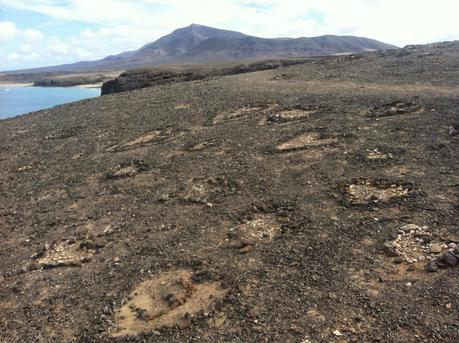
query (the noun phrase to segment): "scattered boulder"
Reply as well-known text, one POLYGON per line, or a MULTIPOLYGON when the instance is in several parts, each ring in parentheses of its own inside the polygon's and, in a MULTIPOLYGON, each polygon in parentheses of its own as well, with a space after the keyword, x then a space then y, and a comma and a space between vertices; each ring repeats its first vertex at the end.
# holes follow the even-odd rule
POLYGON ((436 262, 434 261, 429 261, 426 265, 426 270, 430 272, 436 272, 440 269, 439 268, 436 262))
POLYGON ((458 262, 458 258, 451 252, 448 251, 441 255, 441 256, 437 259, 447 265, 451 266, 455 266, 458 262))
POLYGON ((386 254, 386 255, 390 257, 394 257, 398 256, 396 249, 396 248, 392 242, 386 241, 383 245, 383 250, 386 254))

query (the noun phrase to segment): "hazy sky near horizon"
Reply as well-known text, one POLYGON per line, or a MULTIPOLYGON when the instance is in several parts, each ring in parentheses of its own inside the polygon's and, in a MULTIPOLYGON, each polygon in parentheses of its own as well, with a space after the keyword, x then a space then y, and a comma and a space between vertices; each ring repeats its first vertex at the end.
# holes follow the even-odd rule
POLYGON ((459 39, 458 0, 244 0, 204 0, 198 1, 164 0, 0 0, 0 70, 10 70, 98 59, 113 54, 136 49, 145 44, 153 41, 177 28, 187 26, 192 23, 233 30, 260 37, 307 37, 328 34, 364 36, 400 46, 459 39))

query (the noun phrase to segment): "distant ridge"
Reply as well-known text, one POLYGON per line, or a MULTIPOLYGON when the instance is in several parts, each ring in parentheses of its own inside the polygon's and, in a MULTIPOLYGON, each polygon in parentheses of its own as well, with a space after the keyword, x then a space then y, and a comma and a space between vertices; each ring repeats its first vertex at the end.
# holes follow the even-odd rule
POLYGON ((238 32, 218 29, 196 24, 177 29, 171 33, 151 43, 145 45, 138 50, 123 52, 119 54, 109 56, 97 61, 84 61, 70 64, 14 71, 14 73, 21 72, 76 72, 110 70, 119 70, 153 66, 163 64, 192 63, 219 61, 228 61, 254 59, 328 55, 347 53, 357 53, 372 50, 384 50, 398 48, 394 46, 368 38, 349 36, 338 36, 330 35, 308 38, 274 38, 268 39, 251 36, 238 32))

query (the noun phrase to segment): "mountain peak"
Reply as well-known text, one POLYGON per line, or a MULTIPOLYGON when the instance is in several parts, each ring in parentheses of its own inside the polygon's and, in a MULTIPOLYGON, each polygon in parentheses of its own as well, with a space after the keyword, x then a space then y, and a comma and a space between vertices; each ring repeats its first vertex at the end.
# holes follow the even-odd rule
POLYGON ((270 39, 260 38, 244 34, 240 32, 215 28, 195 23, 179 28, 151 43, 145 45, 138 50, 124 52, 98 61, 80 62, 74 64, 34 69, 36 72, 51 71, 63 71, 118 70, 174 63, 199 63, 222 61, 314 56, 347 53, 356 53, 370 50, 391 49, 396 47, 380 42, 365 38, 348 36, 326 36, 294 39, 290 38, 274 38, 270 39))

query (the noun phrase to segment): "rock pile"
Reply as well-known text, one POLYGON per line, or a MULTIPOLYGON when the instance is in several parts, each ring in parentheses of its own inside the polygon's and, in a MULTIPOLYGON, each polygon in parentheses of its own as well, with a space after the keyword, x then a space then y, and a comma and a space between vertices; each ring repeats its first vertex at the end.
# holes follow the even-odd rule
POLYGON ((454 242, 447 243, 440 239, 439 235, 431 232, 427 226, 419 226, 415 224, 406 224, 401 227, 390 235, 390 239, 385 242, 383 246, 384 252, 389 256, 396 257, 395 262, 404 262, 409 264, 427 261, 426 270, 434 272, 439 269, 458 264, 459 260, 459 246, 454 242))
POLYGON ((360 179, 348 184, 344 188, 344 194, 346 202, 352 205, 374 205, 380 203, 387 203, 393 200, 410 196, 413 190, 411 184, 403 184, 381 180, 374 180, 360 179))
POLYGON ((383 117, 396 115, 409 114, 415 114, 420 113, 424 111, 423 107, 419 104, 415 102, 411 101, 403 102, 405 101, 393 101, 395 102, 386 103, 381 105, 377 105, 371 110, 369 115, 372 117, 383 117))

